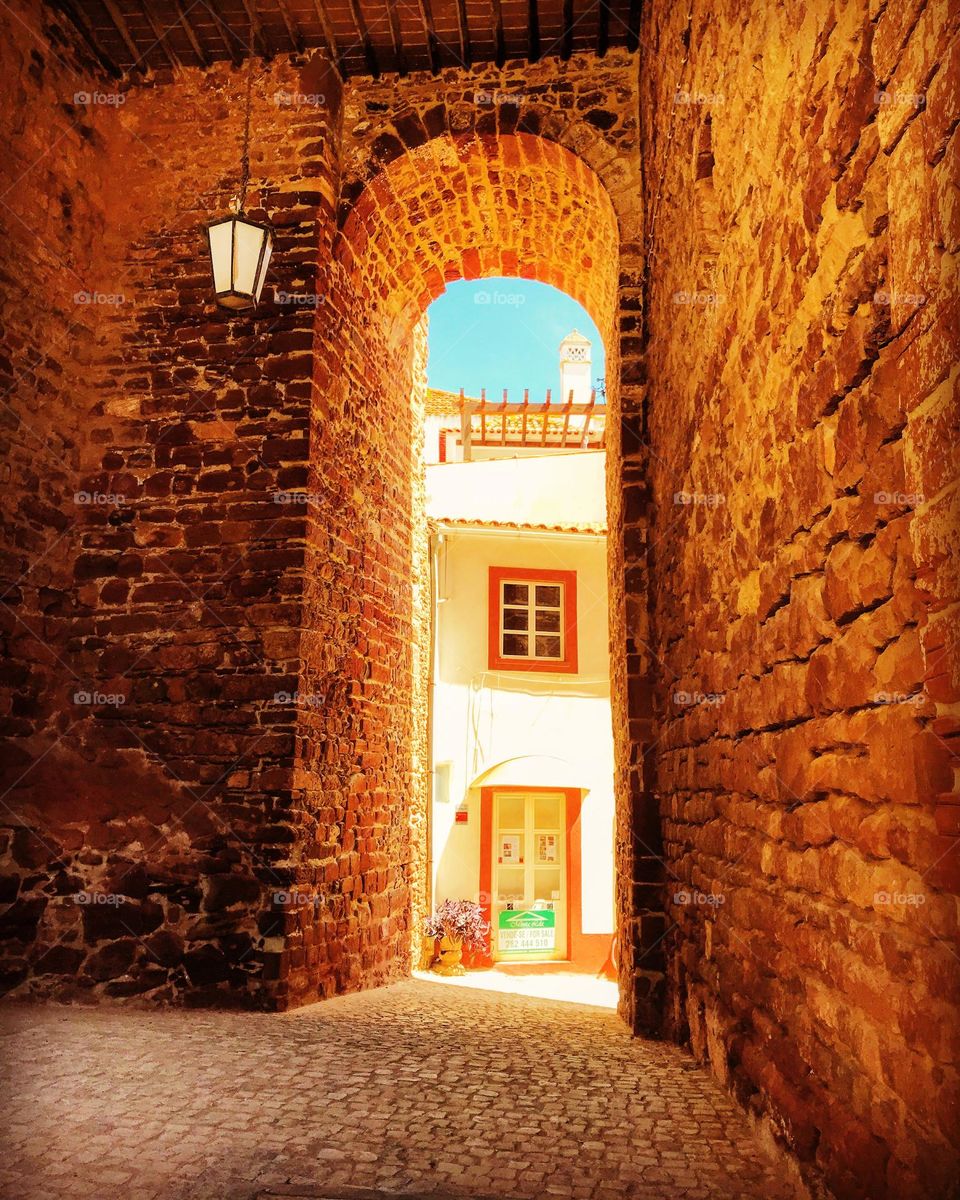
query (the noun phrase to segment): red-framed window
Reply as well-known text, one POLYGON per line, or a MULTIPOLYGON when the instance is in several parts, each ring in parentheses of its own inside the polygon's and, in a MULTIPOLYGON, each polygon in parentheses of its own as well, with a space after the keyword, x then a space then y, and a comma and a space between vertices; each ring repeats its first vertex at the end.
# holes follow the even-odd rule
POLYGON ((489 570, 489 631, 488 656, 490 670, 576 673, 577 669, 577 613, 576 572, 491 566, 489 570))

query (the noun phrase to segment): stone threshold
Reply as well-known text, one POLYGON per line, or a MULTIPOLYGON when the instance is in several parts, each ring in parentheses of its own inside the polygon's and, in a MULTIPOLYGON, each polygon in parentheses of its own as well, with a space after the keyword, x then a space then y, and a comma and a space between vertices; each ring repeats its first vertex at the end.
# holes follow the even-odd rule
POLYGON ((469 1200, 491 1200, 511 1200, 503 1195, 479 1195, 468 1193, 429 1191, 388 1191, 342 1186, 333 1190, 326 1188, 312 1189, 303 1185, 274 1185, 266 1190, 257 1193, 253 1200, 469 1200))

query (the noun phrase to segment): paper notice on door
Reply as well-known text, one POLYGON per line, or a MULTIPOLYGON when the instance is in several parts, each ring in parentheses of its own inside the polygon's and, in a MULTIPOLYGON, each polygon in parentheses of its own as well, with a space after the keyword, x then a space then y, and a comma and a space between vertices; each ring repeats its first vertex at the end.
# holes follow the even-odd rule
POLYGON ((501 835, 500 860, 503 863, 515 863, 520 861, 521 853, 521 835, 501 835))
POLYGON ((541 833, 537 835, 537 863, 553 863, 557 862, 558 854, 557 835, 541 833))

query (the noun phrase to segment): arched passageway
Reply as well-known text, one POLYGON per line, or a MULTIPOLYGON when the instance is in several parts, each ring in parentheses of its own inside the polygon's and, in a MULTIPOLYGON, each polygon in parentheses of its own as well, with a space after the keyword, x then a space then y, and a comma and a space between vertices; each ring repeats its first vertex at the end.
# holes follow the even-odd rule
MULTIPOLYGON (((423 501, 420 412, 425 384, 426 308, 451 280, 506 275, 551 283, 581 303, 594 319, 607 346, 607 397, 612 415, 619 413, 619 342, 620 230, 615 206, 597 172, 557 142, 522 134, 438 136, 390 160, 345 210, 327 274, 329 302, 318 311, 315 348, 319 403, 311 426, 311 492, 337 500, 323 505, 308 533, 304 691, 325 690, 310 680, 328 679, 372 659, 372 674, 338 695, 335 709, 306 710, 300 715, 300 765, 307 831, 295 849, 299 888, 334 883, 336 903, 320 913, 301 905, 280 966, 284 1004, 303 1002, 344 984, 341 966, 320 954, 312 964, 298 952, 309 922, 312 944, 335 943, 340 955, 346 922, 354 981, 381 982, 408 968, 425 901, 427 593, 427 532, 423 501), (386 753, 377 751, 343 796, 342 762, 328 755, 333 729, 348 744, 360 744, 387 729, 386 753), (328 861, 316 877, 311 861, 314 842, 341 847, 334 874, 328 861), (331 625, 334 598, 347 578, 358 603, 331 625), (363 428, 377 427, 378 453, 365 444, 363 428), (349 464, 349 479, 335 483, 336 464, 349 464), (339 791, 343 799, 332 811, 321 799, 339 791), (334 523, 349 531, 348 542, 339 543, 334 523), (355 903, 350 889, 358 880, 362 902, 355 903)), ((615 437, 609 465, 611 494, 619 496, 619 437, 615 437)), ((614 678, 624 678, 623 628, 614 639, 614 678)))

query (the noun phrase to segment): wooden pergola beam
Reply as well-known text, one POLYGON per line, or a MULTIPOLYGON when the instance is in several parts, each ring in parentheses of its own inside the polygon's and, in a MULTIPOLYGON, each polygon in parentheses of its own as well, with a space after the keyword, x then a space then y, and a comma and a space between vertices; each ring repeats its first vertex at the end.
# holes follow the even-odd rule
POLYGON ((563 409, 564 415, 564 419, 560 441, 561 447, 565 447, 566 445, 571 413, 573 406, 573 390, 571 389, 569 393, 569 398, 563 409))
POLYGON ((589 443, 589 430, 594 413, 596 393, 594 389, 591 393, 591 400, 586 412, 582 431, 581 444, 581 448, 586 448, 589 443))
POLYGON ((551 402, 551 391, 547 388, 545 403, 543 407, 543 418, 541 438, 540 444, 544 446, 547 444, 547 440, 549 413, 551 402))

